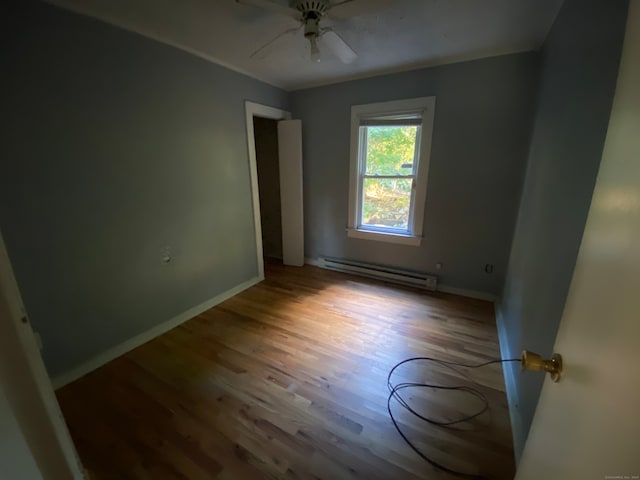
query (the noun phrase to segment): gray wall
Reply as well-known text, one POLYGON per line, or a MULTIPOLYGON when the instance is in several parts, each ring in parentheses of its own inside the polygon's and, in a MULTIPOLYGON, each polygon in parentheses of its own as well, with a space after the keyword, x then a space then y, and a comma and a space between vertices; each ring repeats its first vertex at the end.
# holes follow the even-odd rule
POLYGON ((354 81, 294 92, 293 99, 294 116, 303 122, 305 229, 305 255, 312 258, 325 255, 436 273, 440 276, 440 282, 455 287, 498 294, 503 284, 525 167, 526 153, 531 125, 536 78, 537 54, 525 53, 491 58, 354 81), (435 122, 424 225, 424 240, 421 247, 398 245, 367 240, 347 238, 350 120, 350 105, 388 101, 421 96, 436 96, 435 122), (496 265, 493 274, 483 272, 487 262, 496 265), (436 262, 443 262, 443 270, 435 272, 436 262))
MULTIPOLYGON (((498 325, 504 357, 518 357, 521 350, 527 348, 547 356, 551 354, 571 279, 587 215, 601 157, 617 75, 627 9, 627 1, 591 0, 566 0, 544 45, 541 57, 541 74, 534 128, 530 149, 526 177, 502 300, 498 310, 498 325)), ((534 413, 544 377, 540 375, 520 375, 519 365, 509 365, 506 370, 517 458, 521 453, 534 413)))
POLYGON ((3 7, 1 158, 0 195, 0 223, 27 309, 44 342, 43 356, 51 375, 62 372, 257 275, 257 270, 244 111, 244 99, 288 109, 287 93, 160 43, 41 3, 16 2, 13 7, 3 7), (169 245, 173 261, 165 265, 161 260, 165 247, 169 245))
POLYGON ((254 117, 254 128, 257 170, 258 177, 263 247, 264 258, 282 259, 282 227, 280 187, 278 139, 278 121, 271 119, 254 117))

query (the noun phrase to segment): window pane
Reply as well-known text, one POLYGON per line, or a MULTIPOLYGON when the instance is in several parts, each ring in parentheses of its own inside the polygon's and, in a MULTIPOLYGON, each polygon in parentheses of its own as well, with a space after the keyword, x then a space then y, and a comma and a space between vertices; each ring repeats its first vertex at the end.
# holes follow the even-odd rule
POLYGON ((364 182, 362 213, 362 225, 408 230, 412 183, 412 179, 388 179, 366 178, 364 182))
POLYGON ((367 130, 366 163, 366 175, 413 175, 417 126, 369 126, 367 130))

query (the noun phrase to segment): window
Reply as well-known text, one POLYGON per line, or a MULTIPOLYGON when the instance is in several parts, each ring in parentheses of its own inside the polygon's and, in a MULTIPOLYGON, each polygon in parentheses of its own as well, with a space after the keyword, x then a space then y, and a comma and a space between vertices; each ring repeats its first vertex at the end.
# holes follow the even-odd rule
POLYGON ((352 237, 413 245, 421 245, 422 232, 435 101, 435 96, 405 100, 365 105, 352 106, 350 194, 348 236, 352 237))

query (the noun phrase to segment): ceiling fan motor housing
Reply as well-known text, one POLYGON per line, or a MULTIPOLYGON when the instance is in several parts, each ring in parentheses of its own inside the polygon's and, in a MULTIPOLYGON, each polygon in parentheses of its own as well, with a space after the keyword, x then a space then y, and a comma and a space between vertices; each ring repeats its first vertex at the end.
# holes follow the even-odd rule
POLYGON ((294 0, 291 6, 302 13, 305 28, 304 32, 305 38, 318 38, 320 33, 319 28, 319 24, 320 18, 326 14, 331 6, 328 0, 294 0))
POLYGON ((301 12, 303 16, 303 20, 307 21, 309 19, 318 19, 326 14, 329 10, 331 6, 329 0, 292 0, 291 6, 301 12))

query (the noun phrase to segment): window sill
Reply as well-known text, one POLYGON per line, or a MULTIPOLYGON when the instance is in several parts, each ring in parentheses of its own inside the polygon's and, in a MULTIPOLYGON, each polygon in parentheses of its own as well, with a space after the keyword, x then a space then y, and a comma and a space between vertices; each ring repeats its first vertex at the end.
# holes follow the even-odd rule
POLYGON ((414 246, 420 246, 423 237, 410 235, 374 231, 348 228, 347 231, 348 237, 361 239, 370 240, 414 246))

